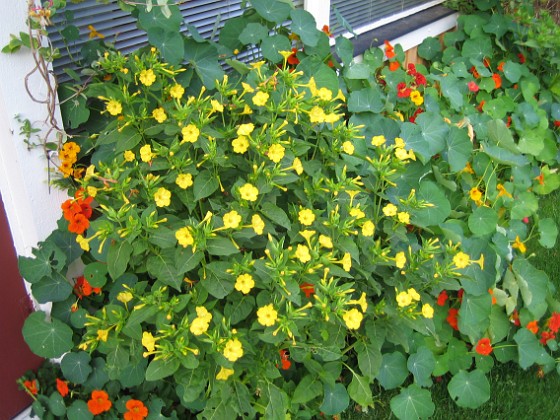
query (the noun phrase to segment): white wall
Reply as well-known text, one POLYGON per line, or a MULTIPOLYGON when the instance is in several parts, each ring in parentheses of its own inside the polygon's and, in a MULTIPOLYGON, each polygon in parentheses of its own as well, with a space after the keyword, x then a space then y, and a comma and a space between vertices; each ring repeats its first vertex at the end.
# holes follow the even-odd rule
MULTIPOLYGON (((24 88, 24 77, 33 67, 33 60, 28 51, 22 51, 15 54, 0 54, 0 189, 17 253, 21 255, 30 255, 31 248, 48 235, 56 227, 56 221, 60 216, 60 204, 65 198, 65 194, 53 188, 49 190, 47 172, 47 163, 42 150, 38 149, 28 151, 21 135, 19 124, 14 117, 18 114, 34 122, 38 128, 42 126, 46 114, 44 105, 35 103, 29 97, 24 88)), ((0 17, 0 48, 9 43, 9 34, 27 31, 25 20, 27 13, 27 2, 23 0, 3 2, 0 17)), ((45 90, 44 85, 38 77, 32 77, 30 85, 39 98, 45 90)))

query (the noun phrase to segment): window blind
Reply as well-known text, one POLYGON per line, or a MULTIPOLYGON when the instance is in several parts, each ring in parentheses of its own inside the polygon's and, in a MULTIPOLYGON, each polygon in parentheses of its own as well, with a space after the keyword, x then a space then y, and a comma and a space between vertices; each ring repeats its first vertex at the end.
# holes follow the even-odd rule
POLYGON ((338 35, 347 31, 341 25, 336 16, 335 8, 343 18, 349 23, 353 30, 357 30, 361 27, 371 24, 373 22, 393 16, 397 17, 399 13, 430 3, 434 4, 439 2, 423 0, 331 0, 330 24, 332 32, 338 35))
MULTIPOLYGON (((114 44, 116 48, 124 53, 133 51, 147 44, 147 36, 145 32, 138 29, 136 23, 136 19, 128 13, 121 10, 117 4, 116 0, 112 0, 106 4, 99 3, 94 0, 86 0, 80 3, 68 3, 65 9, 60 11, 53 19, 53 25, 49 27, 49 38, 55 48, 59 48, 61 56, 53 62, 53 69, 60 82, 69 79, 64 72, 65 68, 77 68, 74 64, 80 57, 80 51, 89 38, 91 31, 87 26, 92 25, 98 33, 103 35, 105 40, 114 44), (66 45, 61 32, 68 22, 78 28, 79 33, 75 40, 66 45)), ((218 29, 222 27, 227 20, 241 15, 244 11, 241 7, 242 0, 189 0, 178 5, 186 23, 194 26, 203 37, 210 38, 219 18, 218 29)), ((294 7, 303 8, 303 0, 293 0, 294 7)), ((187 29, 184 24, 181 30, 186 33, 187 29)))

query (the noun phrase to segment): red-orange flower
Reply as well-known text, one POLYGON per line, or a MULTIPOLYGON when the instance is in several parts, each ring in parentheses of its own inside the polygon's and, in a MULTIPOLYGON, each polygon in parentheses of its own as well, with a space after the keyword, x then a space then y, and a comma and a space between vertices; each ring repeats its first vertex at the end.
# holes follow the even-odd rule
POLYGON ((33 395, 37 395, 38 393, 38 383, 36 379, 32 380, 25 380, 23 384, 27 391, 33 395))
POLYGON ((485 356, 489 355, 492 351, 493 350, 491 344, 490 339, 488 338, 483 338, 478 341, 478 342, 475 348, 475 351, 479 354, 485 356))
POLYGON ((548 322, 548 327, 552 332, 557 333, 560 329, 560 313, 554 312, 553 312, 548 322))
POLYGON ((502 80, 500 75, 496 73, 495 72, 492 76, 492 78, 495 84, 495 89, 499 89, 502 85, 502 80))
POLYGON ((483 65, 487 68, 489 68, 491 63, 490 64, 490 60, 488 58, 484 57, 483 61, 483 65))
POLYGON ((64 381, 58 378, 56 378, 56 387, 58 391, 62 397, 66 397, 67 396, 69 392, 68 383, 67 381, 64 381))
POLYGON ((83 234, 83 233, 89 226, 89 221, 86 216, 80 213, 76 214, 72 218, 69 223, 68 230, 73 233, 79 234, 83 234))
POLYGON ((310 283, 305 282, 300 285, 300 290, 305 294, 306 298, 310 298, 315 292, 314 285, 310 283))
POLYGON ((289 354, 287 350, 286 349, 283 349, 279 350, 281 362, 281 366, 282 370, 288 370, 291 366, 291 362, 289 359, 289 354))
POLYGON ((492 303, 493 305, 497 303, 497 300, 492 289, 488 289, 489 294, 492 296, 492 303))
POLYGON ((124 420, 144 420, 148 415, 148 410, 142 401, 131 399, 126 402, 126 407, 128 411, 124 413, 124 420))
POLYGON ((526 325, 526 328, 534 334, 538 334, 537 333, 539 329, 538 324, 539 323, 535 320, 531 321, 526 325))
POLYGON ((503 72, 503 68, 505 64, 506 63, 502 61, 502 63, 501 61, 497 67, 498 70, 503 72))
POLYGON ((449 324, 454 330, 458 330, 458 322, 457 317, 458 313, 458 309, 452 308, 450 308, 448 312, 448 317, 447 315, 446 320, 449 324))
POLYGON ((546 345, 547 341, 553 339, 555 339, 555 335, 553 332, 549 331, 543 331, 542 333, 541 331, 541 336, 540 340, 539 340, 542 345, 546 345))
POLYGON ((514 310, 511 316, 510 317, 510 321, 516 326, 520 326, 521 324, 520 325, 519 315, 517 309, 514 309, 514 310))
POLYGON ((389 67, 390 71, 395 71, 400 68, 400 63, 397 61, 392 61, 391 63, 390 61, 389 67))
POLYGON ((93 288, 83 275, 77 278, 73 288, 74 292, 79 299, 89 296, 93 293, 97 294, 101 293, 101 288, 93 288))
POLYGON ((394 47, 390 44, 388 40, 386 40, 384 41, 385 49, 385 54, 388 59, 390 59, 396 56, 395 52, 394 51, 394 47))
POLYGON ((328 25, 324 25, 322 28, 322 32, 324 32, 328 37, 332 37, 333 35, 330 30, 329 26, 328 25))
POLYGON ((440 306, 444 306, 448 298, 448 294, 447 294, 446 290, 442 290, 438 296, 437 301, 437 305, 440 306))
POLYGON ((484 111, 483 110, 484 104, 485 106, 485 102, 483 99, 479 104, 476 109, 480 112, 484 111))
POLYGON ((471 81, 467 84, 470 91, 475 93, 479 91, 479 87, 476 82, 472 81, 471 81))
POLYGON ((300 63, 300 61, 297 57, 297 55, 296 55, 298 51, 297 48, 292 48, 292 53, 287 59, 287 63, 291 65, 296 65, 300 63))
POLYGON ((93 415, 97 415, 110 410, 112 406, 112 402, 109 400, 109 396, 105 391, 101 390, 95 390, 91 392, 91 397, 87 404, 89 410, 93 415))
POLYGON ((522 53, 518 53, 518 57, 521 64, 524 64, 526 61, 525 57, 522 53))
POLYGON ((480 78, 480 75, 476 69, 475 66, 472 66, 470 70, 473 75, 473 77, 478 78, 480 78))

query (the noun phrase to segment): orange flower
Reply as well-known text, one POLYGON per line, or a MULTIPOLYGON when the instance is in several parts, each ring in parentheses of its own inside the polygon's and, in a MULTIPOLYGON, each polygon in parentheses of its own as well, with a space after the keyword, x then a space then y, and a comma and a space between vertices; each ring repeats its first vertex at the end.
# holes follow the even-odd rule
POLYGON ((554 312, 553 312, 548 322, 548 327, 553 333, 557 333, 560 329, 560 313, 554 312))
POLYGON ((91 394, 91 399, 87 403, 88 409, 93 415, 97 415, 110 410, 112 406, 112 402, 109 400, 109 396, 105 391, 101 390, 94 390, 91 394))
POLYGON ((386 40, 384 41, 385 49, 385 54, 388 59, 390 59, 396 56, 395 52, 394 51, 394 47, 390 44, 388 40, 386 40))
POLYGON ((492 296, 492 303, 493 305, 497 303, 497 300, 492 289, 488 289, 489 294, 492 296))
POLYGON ((478 342, 475 348, 475 351, 479 354, 485 356, 489 355, 492 351, 493 350, 491 344, 490 339, 488 338, 483 338, 478 341, 478 342))
POLYGON ((300 285, 300 290, 305 294, 306 298, 310 298, 315 292, 314 285, 310 283, 305 282, 300 285))
POLYGON ((487 68, 491 67, 490 66, 490 61, 489 59, 485 57, 483 60, 483 65, 487 68))
POLYGON ((480 78, 480 75, 476 69, 475 66, 472 66, 471 68, 471 72, 475 78, 480 78))
POLYGON ((390 62, 389 67, 390 71, 395 71, 400 68, 400 63, 397 61, 392 61, 394 62, 390 62))
POLYGON ((56 378, 56 387, 58 391, 62 397, 66 397, 67 396, 69 392, 68 383, 67 381, 64 381, 58 378, 56 378))
POLYGON ((124 420, 144 420, 148 415, 148 410, 142 401, 131 399, 126 402, 126 407, 128 410, 124 415, 124 420))
POLYGON ((33 395, 37 395, 38 393, 38 383, 36 379, 32 380, 25 380, 23 384, 27 392, 28 392, 33 395))
POLYGON ((485 102, 483 99, 479 104, 476 109, 480 112, 484 111, 483 110, 484 104, 485 106, 485 102))
POLYGON ((70 221, 68 228, 69 231, 73 233, 79 234, 81 235, 89 226, 89 221, 86 216, 80 213, 74 215, 74 216, 70 221))
POLYGON ((499 89, 502 85, 502 80, 500 75, 495 73, 495 74, 492 75, 492 79, 494 80, 495 85, 495 89, 499 89))
POLYGON ((458 318, 457 320, 458 313, 458 309, 454 308, 450 308, 448 312, 448 317, 447 315, 446 320, 449 324, 454 330, 458 330, 458 318))
POLYGON ((283 349, 279 350, 281 362, 281 366, 282 370, 288 370, 291 366, 291 362, 289 359, 289 354, 287 350, 286 349, 283 349))
POLYGON ((503 68, 505 64, 506 63, 502 61, 502 63, 501 61, 497 67, 498 70, 503 72, 503 68))
POLYGON ((534 334, 538 334, 537 333, 539 329, 538 324, 536 320, 532 320, 534 321, 530 321, 526 326, 526 328, 534 334))
POLYGON ((328 25, 324 25, 322 28, 322 32, 324 32, 328 37, 332 37, 333 35, 330 30, 329 26, 328 25))
POLYGON ((525 253, 527 249, 526 246, 521 240, 519 236, 516 236, 514 243, 512 244, 512 248, 517 249, 522 253, 524 254, 525 253))

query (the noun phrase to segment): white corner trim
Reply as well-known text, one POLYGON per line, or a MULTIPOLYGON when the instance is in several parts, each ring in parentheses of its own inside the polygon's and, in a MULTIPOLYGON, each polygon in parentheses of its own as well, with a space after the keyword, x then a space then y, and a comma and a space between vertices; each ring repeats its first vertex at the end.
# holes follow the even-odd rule
POLYGON ((317 29, 322 29, 324 25, 330 25, 330 0, 304 0, 304 9, 313 15, 316 21, 317 29))
POLYGON ((457 24, 458 13, 453 14, 440 19, 402 36, 391 40, 390 41, 392 45, 400 44, 403 48, 404 52, 419 45, 428 37, 434 37, 444 33, 454 28, 457 24))
POLYGON ((31 416, 31 407, 29 407, 27 408, 11 420, 34 420, 38 418, 34 416, 31 416))

